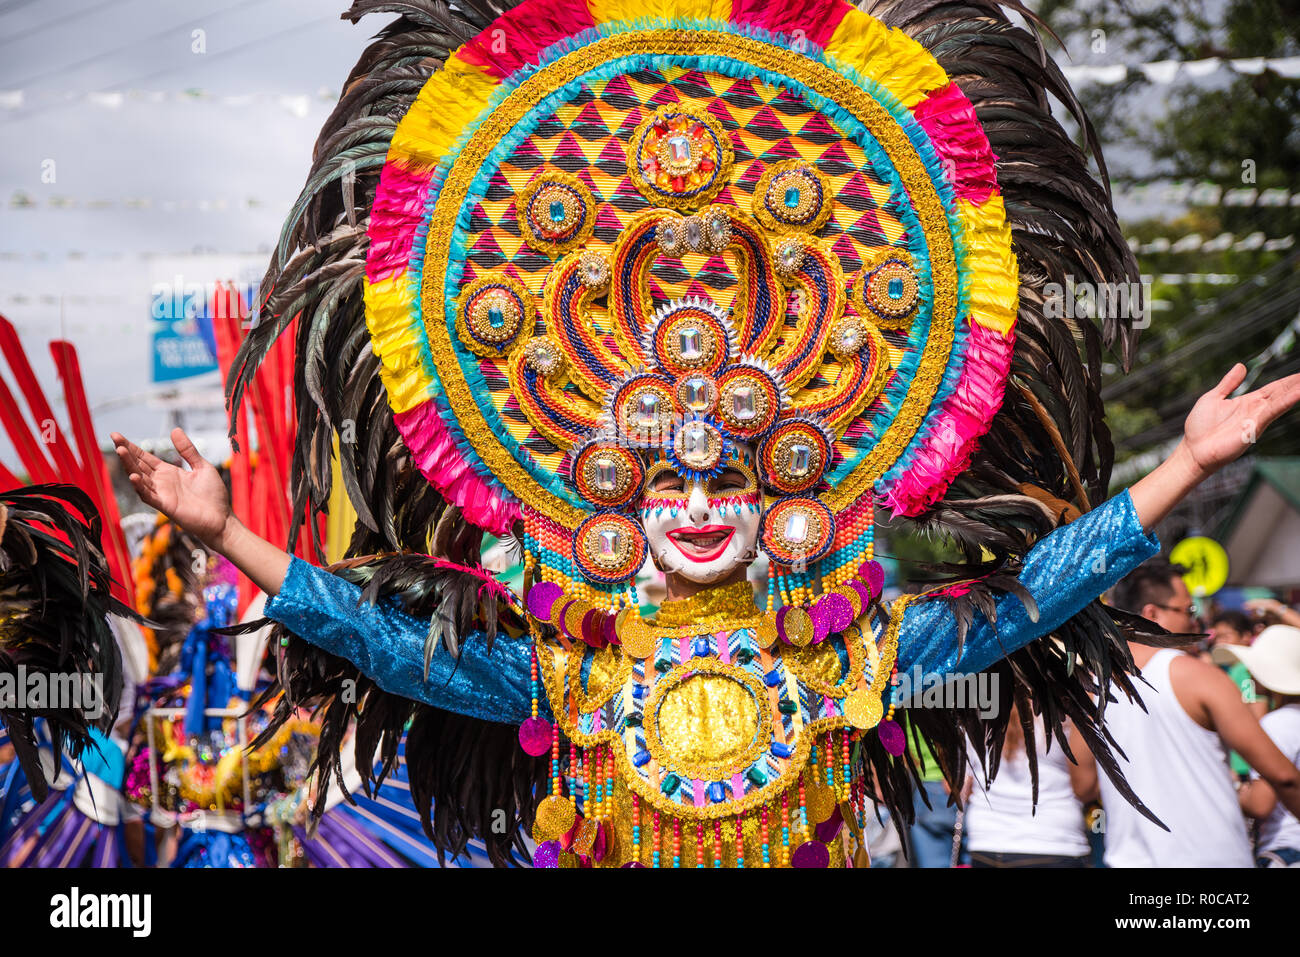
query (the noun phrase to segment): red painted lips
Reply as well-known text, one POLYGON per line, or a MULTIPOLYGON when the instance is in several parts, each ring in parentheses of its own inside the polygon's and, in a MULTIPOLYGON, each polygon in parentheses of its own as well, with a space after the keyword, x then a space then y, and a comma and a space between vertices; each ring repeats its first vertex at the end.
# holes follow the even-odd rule
POLYGON ((734 526, 724 525, 709 525, 701 527, 684 527, 671 530, 667 533, 667 537, 687 559, 696 562, 707 562, 715 560, 722 555, 735 532, 734 526))

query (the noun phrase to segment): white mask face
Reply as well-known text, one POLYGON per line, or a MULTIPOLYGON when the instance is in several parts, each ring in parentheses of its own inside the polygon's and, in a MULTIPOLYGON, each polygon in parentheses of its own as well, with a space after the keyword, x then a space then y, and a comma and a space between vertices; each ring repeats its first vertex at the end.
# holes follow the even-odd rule
POLYGON ((651 474, 641 505, 641 519, 656 566, 665 573, 674 573, 692 582, 709 584, 726 579, 738 566, 747 565, 755 559, 761 511, 761 497, 752 473, 745 465, 735 465, 707 483, 688 483, 671 468, 661 468, 651 474))

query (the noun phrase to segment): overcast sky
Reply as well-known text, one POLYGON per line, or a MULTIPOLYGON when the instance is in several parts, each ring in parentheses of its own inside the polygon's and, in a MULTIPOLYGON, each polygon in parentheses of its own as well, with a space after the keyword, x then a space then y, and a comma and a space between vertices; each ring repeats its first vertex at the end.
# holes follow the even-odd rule
MULTIPOLYGON (((332 0, 0 0, 0 309, 16 326, 48 390, 58 393, 46 343, 61 335, 76 344, 100 435, 114 429, 148 437, 163 434, 168 412, 145 399, 150 391, 150 292, 152 284, 178 267, 174 255, 205 251, 237 255, 241 272, 258 272, 305 175, 314 138, 351 66, 383 17, 356 26, 338 18, 347 3, 332 0)), ((208 280, 206 261, 190 262, 196 282, 208 280)))

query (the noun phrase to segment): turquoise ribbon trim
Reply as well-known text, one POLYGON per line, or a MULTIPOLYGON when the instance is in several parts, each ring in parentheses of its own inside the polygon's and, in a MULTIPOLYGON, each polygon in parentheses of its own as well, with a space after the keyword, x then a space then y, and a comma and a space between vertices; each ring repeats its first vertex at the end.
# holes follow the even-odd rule
POLYGON ((93 744, 83 750, 81 760, 84 771, 99 778, 111 787, 120 787, 125 775, 125 756, 119 746, 97 728, 91 727, 88 734, 93 744))

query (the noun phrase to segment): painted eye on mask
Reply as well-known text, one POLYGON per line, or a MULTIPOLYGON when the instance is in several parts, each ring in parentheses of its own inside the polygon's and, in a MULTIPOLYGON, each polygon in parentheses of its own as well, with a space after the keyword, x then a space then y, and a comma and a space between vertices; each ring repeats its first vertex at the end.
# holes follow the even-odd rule
POLYGON ((647 487, 647 496, 654 497, 685 497, 690 493, 685 479, 672 470, 664 470, 653 476, 647 487))
MULTIPOLYGON (((727 467, 717 475, 707 480, 704 485, 704 492, 709 499, 731 499, 758 493, 757 480, 749 469, 742 465, 727 467)), ((646 502, 677 499, 684 500, 689 498, 695 486, 670 467, 652 471, 647 483, 644 498, 646 502)))
POLYGON ((711 494, 735 493, 744 489, 749 482, 739 471, 732 469, 727 469, 717 476, 709 480, 706 485, 706 491, 711 494))

